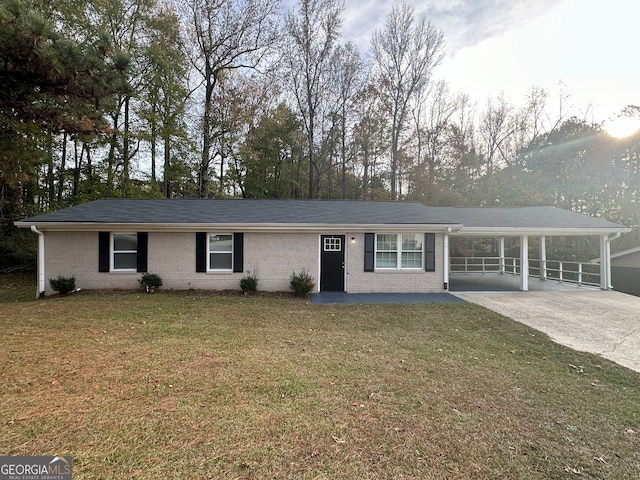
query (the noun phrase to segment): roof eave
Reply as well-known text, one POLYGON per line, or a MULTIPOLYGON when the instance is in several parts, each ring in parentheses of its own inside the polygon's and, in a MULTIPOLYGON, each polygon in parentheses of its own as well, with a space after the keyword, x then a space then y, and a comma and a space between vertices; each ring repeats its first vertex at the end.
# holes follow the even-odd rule
POLYGON ((640 252, 640 247, 636 247, 634 248, 633 248, 622 251, 612 254, 611 255, 611 259, 622 257, 627 255, 631 255, 640 252))
POLYGON ((244 232, 285 233, 306 233, 321 232, 344 233, 371 232, 422 232, 426 231, 435 232, 453 232, 458 230, 463 226, 459 224, 431 224, 427 223, 405 224, 346 224, 316 223, 263 223, 259 224, 241 223, 108 223, 86 222, 31 222, 19 221, 14 224, 21 228, 29 228, 34 224, 40 231, 57 231, 61 232, 82 231, 134 231, 157 232, 238 231, 244 232))
POLYGON ((462 236, 520 236, 524 235, 531 236, 573 236, 602 235, 613 233, 623 233, 630 232, 632 229, 625 227, 587 227, 547 228, 515 227, 464 227, 455 233, 455 235, 462 236))

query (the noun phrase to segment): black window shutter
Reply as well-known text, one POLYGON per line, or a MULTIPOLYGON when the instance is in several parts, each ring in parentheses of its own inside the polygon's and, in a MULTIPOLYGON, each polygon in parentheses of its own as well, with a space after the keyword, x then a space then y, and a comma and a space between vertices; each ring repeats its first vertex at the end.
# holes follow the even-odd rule
POLYGON ((364 250, 364 272, 374 272, 375 268, 375 251, 374 247, 375 239, 375 233, 365 233, 364 250))
POLYGON ((425 233, 425 271, 431 272, 435 271, 435 233, 425 233))
POLYGON ((244 272, 243 263, 243 233, 233 233, 233 272, 244 272))
POLYGON ((148 260, 148 232, 137 232, 137 272, 141 272, 143 273, 148 271, 147 258, 148 260))
POLYGON ((100 231, 99 234, 99 272, 110 272, 110 232, 100 231))
POLYGON ((196 232, 196 272, 206 272, 207 262, 207 234, 204 232, 196 232))

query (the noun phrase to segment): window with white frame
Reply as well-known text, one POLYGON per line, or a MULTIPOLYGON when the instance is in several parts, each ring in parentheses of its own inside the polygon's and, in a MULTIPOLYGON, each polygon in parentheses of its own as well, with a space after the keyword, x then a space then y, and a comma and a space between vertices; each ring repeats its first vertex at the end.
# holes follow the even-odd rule
POLYGON ((233 234, 209 234, 208 251, 208 270, 215 271, 233 271, 233 234))
POLYGON ((342 251, 342 238, 340 237, 325 237, 324 240, 324 251, 338 251, 338 252, 342 251))
POLYGON ((136 271, 137 267, 137 251, 138 247, 137 243, 137 234, 133 233, 114 233, 112 236, 112 266, 113 270, 130 271, 136 271))
POLYGON ((422 268, 423 249, 423 234, 404 233, 402 234, 376 234, 375 269, 418 269, 422 268))
POLYGON ((375 257, 376 261, 376 268, 384 269, 388 268, 393 269, 397 268, 398 262, 398 251, 397 234, 376 234, 376 253, 375 257))
POLYGON ((413 234, 402 234, 398 236, 401 237, 401 240, 402 249, 400 253, 401 259, 401 268, 412 269, 418 269, 422 268, 423 234, 413 234))

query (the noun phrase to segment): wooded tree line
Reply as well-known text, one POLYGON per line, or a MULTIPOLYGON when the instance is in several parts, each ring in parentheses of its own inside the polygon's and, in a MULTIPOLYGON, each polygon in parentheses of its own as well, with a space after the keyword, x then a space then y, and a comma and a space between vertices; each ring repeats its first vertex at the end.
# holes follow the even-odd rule
MULTIPOLYGON (((640 169, 640 136, 615 141, 597 124, 574 115, 543 90, 535 87, 518 107, 499 97, 477 105, 435 76, 446 46, 443 34, 404 3, 395 6, 380 29, 372 33, 369 55, 341 37, 343 4, 338 0, 300 0, 286 12, 278 0, 58 0, 5 0, 0 8, 0 211, 3 228, 0 243, 6 265, 22 254, 12 223, 19 218, 103 197, 211 197, 393 199, 416 200, 431 205, 554 205, 635 226, 639 225, 640 169)), ((640 107, 630 106, 621 114, 639 116, 640 107)))

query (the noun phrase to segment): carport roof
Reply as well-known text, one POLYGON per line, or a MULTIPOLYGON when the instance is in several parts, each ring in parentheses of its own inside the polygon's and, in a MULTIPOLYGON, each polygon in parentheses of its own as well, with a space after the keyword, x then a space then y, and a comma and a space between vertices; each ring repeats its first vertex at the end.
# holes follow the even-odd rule
POLYGON ((408 202, 333 200, 215 199, 102 199, 25 219, 15 223, 21 227, 35 226, 40 227, 118 225, 162 225, 167 227, 224 225, 229 226, 279 226, 285 228, 293 228, 301 226, 328 226, 333 225, 363 227, 380 225, 391 226, 413 226, 422 225, 442 228, 450 227, 455 234, 492 234, 497 231, 516 234, 527 233, 563 232, 580 234, 628 231, 626 227, 612 222, 552 207, 501 207, 497 208, 467 207, 429 207, 416 202, 408 202))
POLYGON ((624 226, 613 222, 549 206, 535 206, 533 207, 439 207, 441 213, 464 225, 465 230, 474 229, 595 229, 628 230, 624 226))

